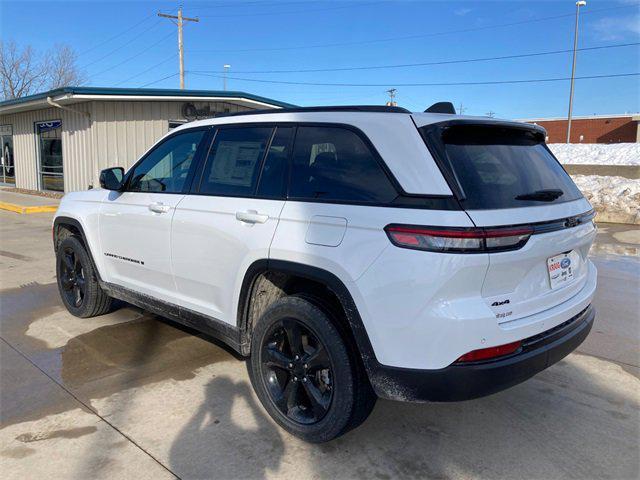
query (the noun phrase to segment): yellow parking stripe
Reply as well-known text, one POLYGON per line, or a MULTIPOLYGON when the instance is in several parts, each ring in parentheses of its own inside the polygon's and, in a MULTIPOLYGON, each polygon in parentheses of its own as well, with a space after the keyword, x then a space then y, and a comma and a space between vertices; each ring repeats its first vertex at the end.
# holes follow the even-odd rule
POLYGON ((58 209, 57 205, 31 206, 25 206, 9 203, 4 202, 0 202, 0 209, 9 211, 14 212, 20 214, 45 213, 50 212, 54 212, 58 209))

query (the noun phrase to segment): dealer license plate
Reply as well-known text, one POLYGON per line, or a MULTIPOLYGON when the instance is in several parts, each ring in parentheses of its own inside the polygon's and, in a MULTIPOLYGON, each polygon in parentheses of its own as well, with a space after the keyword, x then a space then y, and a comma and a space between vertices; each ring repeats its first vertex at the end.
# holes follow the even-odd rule
POLYGON ((554 256, 547 259, 547 265, 551 289, 555 289, 560 288, 572 282, 574 278, 575 269, 577 268, 578 264, 579 255, 572 251, 570 252, 554 256))

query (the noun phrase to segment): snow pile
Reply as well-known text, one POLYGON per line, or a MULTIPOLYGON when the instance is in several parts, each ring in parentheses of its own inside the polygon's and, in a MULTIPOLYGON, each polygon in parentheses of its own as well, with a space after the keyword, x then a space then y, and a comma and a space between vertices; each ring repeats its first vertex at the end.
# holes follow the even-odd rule
POLYGON ((572 178, 583 194, 590 202, 598 214, 597 220, 605 222, 640 224, 640 180, 614 176, 578 175, 573 175, 572 178))
POLYGON ((566 144, 549 144, 548 146, 562 164, 619 165, 640 165, 640 143, 597 144, 566 144))

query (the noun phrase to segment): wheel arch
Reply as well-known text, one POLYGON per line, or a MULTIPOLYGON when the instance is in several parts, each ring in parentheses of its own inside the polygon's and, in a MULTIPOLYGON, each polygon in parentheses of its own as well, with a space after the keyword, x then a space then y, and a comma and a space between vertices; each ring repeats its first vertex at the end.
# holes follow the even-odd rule
POLYGON ((368 373, 376 369, 377 361, 372 346, 358 310, 351 294, 345 284, 333 273, 321 268, 284 260, 261 259, 251 264, 245 273, 239 297, 237 319, 237 325, 242 333, 243 343, 243 353, 248 354, 250 350, 251 335, 253 324, 261 312, 274 300, 288 294, 287 282, 302 282, 306 281, 323 286, 336 297, 341 309, 342 316, 345 320, 344 327, 348 328, 368 373), (263 278, 271 282, 275 280, 274 290, 266 294, 271 296, 262 309, 254 309, 258 294, 256 290, 263 278), (282 278, 286 284, 278 283, 282 278))
POLYGON ((54 220, 52 236, 53 240, 54 252, 57 253, 58 245, 69 235, 74 235, 78 237, 83 245, 88 255, 95 273, 99 282, 102 283, 102 278, 98 269, 83 227, 80 221, 76 218, 65 216, 57 216, 54 220))

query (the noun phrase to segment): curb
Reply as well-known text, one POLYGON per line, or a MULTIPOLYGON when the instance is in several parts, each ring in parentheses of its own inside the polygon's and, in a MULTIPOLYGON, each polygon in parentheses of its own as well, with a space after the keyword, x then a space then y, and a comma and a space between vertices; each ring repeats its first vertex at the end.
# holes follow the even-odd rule
POLYGON ((47 213, 56 212, 58 205, 29 206, 25 206, 9 203, 4 202, 0 202, 0 210, 4 210, 9 211, 20 214, 47 213))

